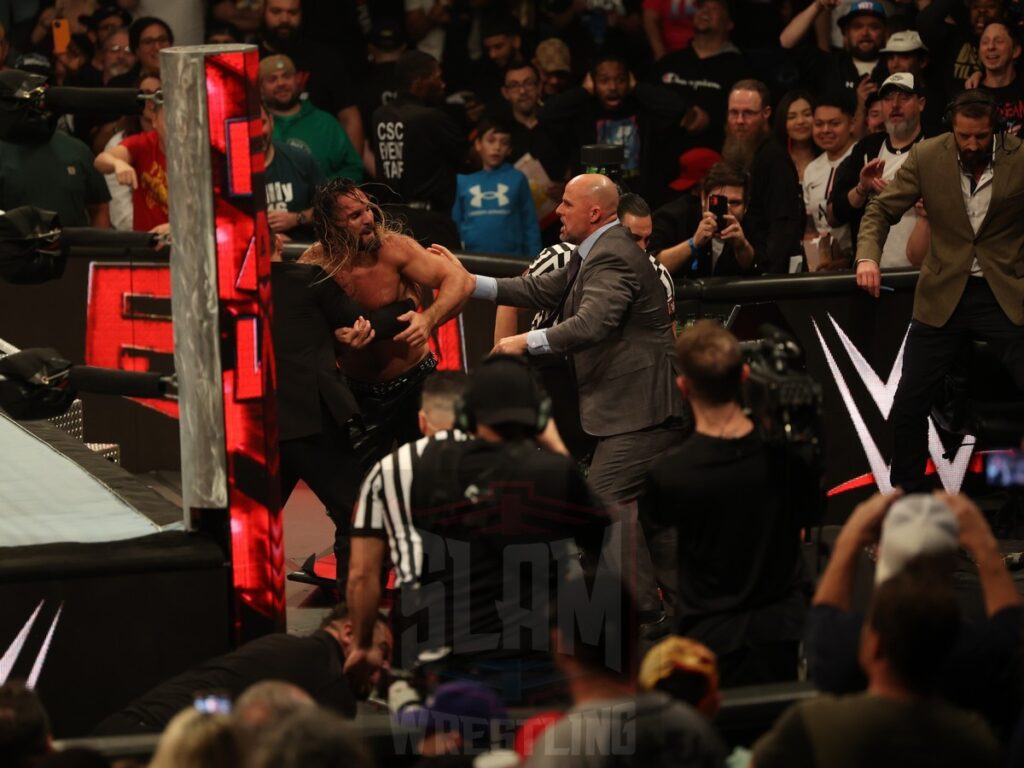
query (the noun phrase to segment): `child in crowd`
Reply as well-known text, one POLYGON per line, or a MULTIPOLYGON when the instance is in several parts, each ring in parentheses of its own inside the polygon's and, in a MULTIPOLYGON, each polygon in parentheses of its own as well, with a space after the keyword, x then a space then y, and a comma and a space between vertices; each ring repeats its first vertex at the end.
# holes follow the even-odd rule
POLYGON ((541 248, 540 232, 529 185, 526 176, 507 162, 511 149, 511 132, 508 126, 489 118, 484 118, 477 127, 474 147, 482 163, 482 170, 471 174, 460 174, 457 178, 457 190, 452 217, 458 228, 463 245, 467 251, 522 256, 533 259, 541 248))

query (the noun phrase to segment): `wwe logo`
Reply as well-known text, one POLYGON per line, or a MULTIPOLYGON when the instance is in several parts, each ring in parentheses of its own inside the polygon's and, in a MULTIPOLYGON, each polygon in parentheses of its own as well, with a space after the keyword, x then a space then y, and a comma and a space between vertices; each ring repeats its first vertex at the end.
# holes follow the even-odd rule
POLYGON ((472 196, 470 203, 471 207, 480 208, 484 200, 496 200, 499 206, 507 206, 510 201, 507 195, 509 188, 507 184, 499 183, 496 191, 490 191, 484 192, 479 184, 470 187, 468 191, 472 196))
MULTIPOLYGON (((891 492, 889 465, 885 461, 837 364, 834 355, 824 339, 816 321, 812 319, 813 326, 830 370, 849 414, 879 490, 885 493, 891 492)), ((904 351, 909 327, 887 379, 883 381, 829 313, 829 319, 858 376, 884 419, 888 420, 901 376, 904 351)), ((946 458, 946 453, 933 420, 928 416, 928 448, 933 464, 947 493, 957 493, 962 485, 976 440, 973 435, 967 435, 951 459, 946 458)))
MULTIPOLYGON (((11 644, 0 659, 0 685, 6 683, 26 643, 29 634, 45 602, 43 599, 38 605, 11 644)), ((52 639, 63 609, 63 603, 61 603, 52 621, 26 681, 26 688, 34 688, 37 682, 50 647, 52 639)))

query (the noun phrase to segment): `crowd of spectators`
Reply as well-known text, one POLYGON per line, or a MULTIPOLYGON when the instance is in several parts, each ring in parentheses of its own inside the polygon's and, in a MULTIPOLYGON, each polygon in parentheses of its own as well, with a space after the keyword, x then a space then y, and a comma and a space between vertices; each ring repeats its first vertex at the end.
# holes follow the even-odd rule
MULTIPOLYGON (((791 455, 775 455, 740 405, 745 372, 735 337, 703 322, 677 338, 678 388, 694 419, 694 436, 664 451, 647 474, 638 508, 665 612, 653 634, 627 579, 601 572, 600 535, 611 517, 569 458, 537 452, 568 453, 560 437, 547 431, 550 402, 539 386, 502 387, 524 371, 483 366, 471 383, 428 375, 418 423, 446 452, 434 456, 421 440, 373 465, 353 523, 339 523, 339 535, 352 549, 347 600, 309 637, 268 636, 172 678, 106 719, 101 733, 162 732, 151 766, 373 766, 374 755, 348 721, 371 692, 413 737, 413 752, 428 765, 548 765, 995 765, 1024 759, 1020 658, 1021 601, 982 513, 966 496, 878 494, 858 506, 843 529, 812 599, 800 533, 816 523, 813 477, 801 485, 791 455), (492 548, 498 567, 473 555, 474 618, 486 613, 488 626, 442 622, 454 683, 416 657, 380 616, 382 567, 390 553, 399 587, 428 608, 436 587, 455 594, 470 577, 445 571, 446 558, 418 540, 426 526, 400 516, 443 504, 440 481, 424 499, 399 474, 428 455, 442 479, 457 455, 485 465, 499 455, 506 480, 533 470, 559 488, 558 531, 516 527, 516 545, 544 545, 530 572, 534 588, 581 579, 600 597, 573 621, 532 608, 513 628, 530 650, 482 656, 457 645, 509 627, 500 569, 507 520, 467 515, 430 523, 492 548), (821 695, 791 708, 747 750, 715 732, 720 686, 796 681, 803 661, 821 695), (986 610, 973 623, 960 616, 953 588, 954 555, 963 549, 977 570, 986 610), (525 700, 503 688, 511 659, 518 681, 536 681, 546 711, 517 719, 506 708, 525 700), (876 585, 864 613, 855 611, 854 581, 866 551, 877 555, 876 585), (194 694, 215 689, 235 699, 233 712, 207 711, 194 694), (423 555, 441 563, 420 583, 423 555), (560 559, 555 545, 578 548, 560 559)), ((555 211, 570 180, 586 170, 584 144, 620 145, 622 195, 600 211, 647 254, 672 313, 675 278, 850 268, 863 209, 896 174, 916 143, 943 130, 944 104, 969 87, 993 96, 1009 134, 1024 124, 1019 8, 1008 0, 770 3, 753 0, 207 0, 27 0, 0 10, 0 91, 18 86, 2 70, 23 69, 56 85, 136 87, 148 96, 141 116, 68 113, 0 141, 0 210, 27 204, 58 212, 64 224, 168 232, 168 182, 159 50, 177 44, 252 42, 260 47, 259 88, 269 227, 282 239, 312 242, 317 188, 331 182, 372 221, 380 204, 424 243, 531 259, 530 276, 571 266, 572 247, 561 242, 555 211)), ((13 765, 68 765, 73 753, 54 751, 45 712, 30 688, 12 681, 0 687, 0 754, 13 765)), ((928 212, 918 205, 893 224, 881 252, 881 268, 919 265, 928 212)), ((501 308, 495 341, 514 333, 517 310, 501 308)), ((301 459, 283 434, 282 467, 301 459)), ((287 282, 288 269, 277 269, 275 291, 287 282)), ((83 753, 76 765, 107 763, 83 753)))
MULTIPOLYGON (((52 83, 84 87, 137 86, 148 92, 159 91, 159 50, 173 44, 254 42, 262 57, 259 78, 277 162, 268 174, 267 201, 275 231, 300 242, 312 239, 308 212, 316 182, 338 177, 377 182, 373 194, 387 209, 400 213, 420 242, 531 259, 559 241, 554 211, 566 181, 584 169, 580 146, 599 142, 623 146, 622 183, 656 212, 701 190, 702 174, 694 176, 687 159, 717 154, 746 178, 741 231, 750 251, 739 261, 707 259, 706 236, 689 221, 668 241, 655 237, 650 248, 674 274, 745 274, 849 268, 863 202, 893 178, 912 142, 941 133, 946 104, 963 89, 977 87, 995 98, 1007 132, 1015 134, 1024 120, 1017 4, 1000 0, 890 2, 830 0, 778 5, 745 0, 566 2, 391 0, 379 2, 284 0, 148 3, 143 0, 38 0, 10 5, 0 16, 0 66, 42 74, 52 83), (287 148, 311 154, 312 164, 287 148)), ((0 209, 29 204, 58 211, 64 223, 148 230, 167 223, 165 164, 157 98, 140 118, 84 112, 58 116, 59 135, 33 153, 19 140, 0 142, 0 209), (90 165, 108 179, 106 193, 90 165)), ((909 210, 887 241, 882 267, 915 266, 909 235, 927 211, 909 210)))

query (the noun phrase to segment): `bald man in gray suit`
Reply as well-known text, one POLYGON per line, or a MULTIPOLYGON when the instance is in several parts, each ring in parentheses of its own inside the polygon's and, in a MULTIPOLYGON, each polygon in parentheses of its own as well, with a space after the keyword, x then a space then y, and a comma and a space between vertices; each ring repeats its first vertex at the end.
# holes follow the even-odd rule
MULTIPOLYGON (((603 175, 585 174, 569 181, 557 212, 562 222, 561 239, 577 245, 567 267, 538 276, 496 279, 477 275, 474 296, 513 306, 546 310, 546 327, 499 340, 494 353, 539 355, 550 354, 567 355, 574 370, 579 394, 581 422, 585 431, 598 439, 588 478, 595 490, 610 501, 631 502, 640 495, 649 466, 658 455, 681 439, 684 406, 673 384, 676 374, 672 326, 665 293, 654 267, 616 218, 618 194, 614 183, 603 175)), ((638 530, 638 569, 645 571, 646 547, 638 530)))

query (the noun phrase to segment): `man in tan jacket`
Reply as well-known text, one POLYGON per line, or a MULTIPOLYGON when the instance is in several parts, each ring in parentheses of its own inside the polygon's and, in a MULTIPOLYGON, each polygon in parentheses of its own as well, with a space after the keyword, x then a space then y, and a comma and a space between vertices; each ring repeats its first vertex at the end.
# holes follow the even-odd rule
POLYGON ((931 245, 922 265, 916 291, 911 328, 904 353, 902 374, 893 407, 894 448, 891 473, 892 484, 911 492, 923 483, 927 454, 927 421, 932 391, 945 374, 961 345, 973 338, 985 339, 1001 356, 1019 388, 1024 389, 1024 183, 1024 154, 1020 138, 1004 133, 994 134, 999 120, 995 104, 989 95, 975 89, 961 94, 949 105, 952 132, 917 144, 895 178, 887 185, 879 179, 870 191, 878 194, 868 204, 860 229, 856 260, 857 284, 877 298, 880 290, 879 256, 889 227, 922 198, 931 224, 931 245))

